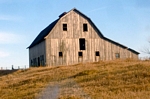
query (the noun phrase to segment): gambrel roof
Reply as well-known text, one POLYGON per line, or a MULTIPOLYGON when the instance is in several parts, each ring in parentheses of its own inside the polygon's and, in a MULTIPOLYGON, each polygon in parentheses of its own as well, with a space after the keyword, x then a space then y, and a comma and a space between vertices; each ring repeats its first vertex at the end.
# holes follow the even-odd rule
MULTIPOLYGON (((61 17, 62 17, 68 13, 70 12, 69 10, 69 12, 65 13, 67 12, 62 13, 59 17, 58 19, 53 22, 43 30, 39 33, 39 34, 31 44, 28 48, 30 48, 38 44, 43 41, 44 41, 45 37, 50 33, 53 28, 57 23, 61 17)), ((87 19, 87 20, 95 30, 101 38, 106 40, 107 41, 119 46, 125 49, 129 49, 127 50, 131 51, 136 54, 138 54, 140 53, 123 45, 108 38, 104 37, 100 30, 99 30, 91 20, 90 18, 85 15, 75 8, 71 10, 72 11, 76 12, 77 13, 86 19, 87 19)))
POLYGON ((38 44, 44 40, 45 36, 47 36, 49 33, 53 28, 58 21, 58 19, 53 22, 43 30, 39 33, 39 34, 31 44, 28 48, 30 48, 38 44))

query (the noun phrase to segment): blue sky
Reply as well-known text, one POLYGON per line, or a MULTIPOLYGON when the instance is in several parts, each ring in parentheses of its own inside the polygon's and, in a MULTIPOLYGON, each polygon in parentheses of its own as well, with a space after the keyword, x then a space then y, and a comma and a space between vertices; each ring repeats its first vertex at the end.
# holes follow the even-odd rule
MULTIPOLYGON (((42 30, 57 18, 63 12, 67 12, 74 8, 76 8, 86 15, 92 20, 102 33, 105 36, 113 40, 131 48, 137 51, 141 52, 142 49, 149 46, 148 40, 150 39, 150 0, 0 0, 0 69, 2 66, 4 70, 6 68, 10 69, 13 64, 16 69, 19 66, 23 68, 24 66, 28 67, 28 49, 26 49, 40 32, 42 30)), ((139 56, 146 56, 146 54, 142 54, 139 56)))

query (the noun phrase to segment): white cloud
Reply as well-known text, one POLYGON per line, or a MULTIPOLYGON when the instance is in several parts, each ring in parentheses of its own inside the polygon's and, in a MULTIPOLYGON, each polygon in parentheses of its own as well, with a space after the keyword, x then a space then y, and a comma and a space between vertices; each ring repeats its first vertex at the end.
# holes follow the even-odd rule
POLYGON ((87 12, 88 13, 94 12, 100 10, 107 9, 108 7, 109 6, 105 7, 102 7, 93 9, 87 12))
POLYGON ((15 20, 9 16, 4 15, 0 15, 0 20, 8 21, 11 20, 15 20))
POLYGON ((12 33, 8 33, 0 32, 0 44, 15 44, 21 42, 21 40, 22 36, 17 34, 12 33))
POLYGON ((0 15, 0 20, 5 21, 21 21, 22 19, 22 17, 18 16, 6 15, 0 15))
POLYGON ((4 51, 0 51, 0 58, 8 57, 10 54, 9 53, 4 51))

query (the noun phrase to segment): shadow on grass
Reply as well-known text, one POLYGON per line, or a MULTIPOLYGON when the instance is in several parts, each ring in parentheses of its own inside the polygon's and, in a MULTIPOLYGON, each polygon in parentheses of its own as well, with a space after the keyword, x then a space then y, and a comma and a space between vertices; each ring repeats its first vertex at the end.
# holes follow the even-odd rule
POLYGON ((0 76, 2 76, 10 74, 15 72, 18 71, 17 69, 15 70, 0 70, 0 76))

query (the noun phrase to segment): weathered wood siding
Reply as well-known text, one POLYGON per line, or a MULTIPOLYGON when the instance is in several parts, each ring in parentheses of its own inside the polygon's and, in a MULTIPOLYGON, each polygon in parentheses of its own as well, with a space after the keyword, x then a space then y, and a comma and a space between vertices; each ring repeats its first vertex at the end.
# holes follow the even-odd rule
POLYGON ((29 62, 30 64, 28 65, 33 66, 45 66, 46 58, 46 51, 45 47, 46 49, 45 45, 45 41, 42 42, 29 49, 29 62))
MULTIPOLYGON (((93 62, 101 60, 111 60, 116 59, 116 58, 115 54, 118 53, 120 54, 120 58, 122 59, 129 58, 138 58, 138 56, 130 51, 124 48, 105 40, 99 36, 91 24, 83 17, 79 14, 75 12, 73 10, 71 11, 62 17, 60 19, 55 26, 51 31, 45 38, 46 46, 46 65, 50 66, 61 65, 66 65, 75 64, 81 62, 93 62), (79 45, 79 39, 81 38, 85 38, 86 50, 80 50, 79 45), (83 25, 85 22, 88 26, 88 30, 87 32, 83 32, 83 25), (67 31, 63 31, 62 26, 65 22, 67 25, 67 31), (83 57, 79 57, 78 54, 78 52, 82 52, 83 53, 83 57), (101 56, 96 56, 94 52, 99 51, 100 55, 101 56), (60 52, 64 53, 62 57, 59 57, 59 52, 60 52)), ((30 53, 38 53, 39 52, 34 50, 30 53)), ((35 58, 34 54, 31 56, 35 58)))

